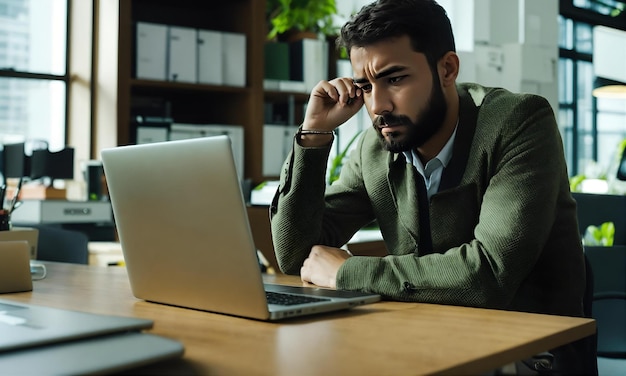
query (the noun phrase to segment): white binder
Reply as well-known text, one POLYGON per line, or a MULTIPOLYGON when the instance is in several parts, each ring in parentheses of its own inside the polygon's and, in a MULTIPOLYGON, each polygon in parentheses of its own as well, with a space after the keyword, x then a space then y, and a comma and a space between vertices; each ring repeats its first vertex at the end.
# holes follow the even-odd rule
POLYGON ((224 85, 243 87, 246 85, 246 36, 243 34, 223 32, 223 44, 224 58, 223 62, 224 66, 224 85))
POLYGON ((198 54, 198 83, 208 84, 221 85, 223 84, 223 68, 222 33, 218 31, 202 30, 198 30, 197 46, 198 54))
POLYGON ((236 125, 206 124, 195 124, 173 123, 170 128, 169 137, 170 141, 186 139, 206 137, 222 135, 228 135, 231 141, 232 150, 239 179, 243 182, 244 176, 244 130, 242 126, 236 125))
POLYGON ((297 130, 297 126, 265 124, 263 128, 263 157, 262 170, 263 176, 279 176, 284 162, 292 147, 294 136, 297 130))
POLYGON ((143 22, 137 22, 136 29, 136 77, 140 79, 165 80, 167 75, 166 71, 167 53, 167 26, 163 25, 143 22))
POLYGON ((171 81, 197 83, 197 30, 192 28, 169 26, 169 63, 168 80, 171 81))

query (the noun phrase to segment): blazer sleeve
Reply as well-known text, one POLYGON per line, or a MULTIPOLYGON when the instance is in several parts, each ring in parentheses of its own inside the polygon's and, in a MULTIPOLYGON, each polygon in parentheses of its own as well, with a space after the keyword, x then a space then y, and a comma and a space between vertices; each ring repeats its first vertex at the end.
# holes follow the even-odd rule
MULTIPOLYGON (((547 101, 537 96, 523 96, 512 99, 487 100, 482 104, 489 107, 480 114, 466 173, 465 183, 479 185, 480 214, 474 232, 474 238, 442 252, 420 256, 398 250, 389 250, 394 254, 383 258, 367 257, 352 257, 343 264, 338 273, 337 288, 364 290, 380 293, 390 299, 499 308, 508 306, 523 282, 528 278, 548 243, 553 244, 552 236, 564 236, 572 239, 572 252, 575 248, 576 233, 568 232, 570 227, 561 225, 556 221, 560 215, 559 198, 570 193, 561 140, 553 113, 547 101)), ((453 232, 455 228, 436 228, 431 231, 453 232)), ((430 215, 446 215, 441 212, 430 215)))
POLYGON ((294 139, 294 146, 283 167, 280 179, 280 184, 270 208, 270 217, 273 243, 279 267, 282 272, 289 274, 299 274, 302 265, 313 245, 323 245, 341 247, 365 224, 373 218, 365 193, 358 187, 337 190, 342 192, 337 195, 327 195, 326 172, 330 147, 308 148, 301 147, 294 139), (339 212, 334 212, 333 208, 339 208, 339 212))

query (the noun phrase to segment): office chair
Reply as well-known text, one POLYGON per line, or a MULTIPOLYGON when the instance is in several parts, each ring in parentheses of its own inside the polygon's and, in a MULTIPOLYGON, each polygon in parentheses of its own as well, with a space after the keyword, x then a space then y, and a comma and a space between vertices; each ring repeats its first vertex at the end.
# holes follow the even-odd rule
MULTIPOLYGON (((597 330, 595 334, 577 341, 576 346, 585 354, 584 365, 584 374, 589 375, 598 375, 597 350, 597 343, 598 335, 597 330)), ((586 254, 584 254, 585 270, 586 284, 583 299, 583 311, 584 317, 593 318, 594 289, 595 287, 593 267, 586 254)))
POLYGON ((52 225, 28 225, 39 230, 37 253, 37 259, 44 261, 52 261, 81 264, 88 264, 89 257, 88 244, 89 239, 86 234, 76 231, 68 230, 52 225))
MULTIPOLYGON (((593 376, 604 375, 599 372, 597 353, 596 353, 598 333, 596 332, 594 335, 586 337, 576 341, 571 344, 577 353, 580 360, 580 375, 593 376)), ((515 374, 520 375, 527 375, 531 374, 542 375, 554 375, 553 365, 560 369, 563 367, 552 363, 553 359, 540 354, 539 355, 522 361, 528 368, 517 368, 515 374)), ((594 279, 592 266, 585 253, 584 257, 585 265, 585 279, 586 283, 583 298, 583 315, 587 318, 592 318, 593 313, 594 293, 594 279)), ((495 374, 500 375, 497 371, 495 374)))
POLYGON ((596 320, 597 330, 597 351, 598 369, 600 374, 626 374, 626 246, 616 246, 614 247, 585 247, 585 255, 593 271, 593 294, 592 317, 596 320))

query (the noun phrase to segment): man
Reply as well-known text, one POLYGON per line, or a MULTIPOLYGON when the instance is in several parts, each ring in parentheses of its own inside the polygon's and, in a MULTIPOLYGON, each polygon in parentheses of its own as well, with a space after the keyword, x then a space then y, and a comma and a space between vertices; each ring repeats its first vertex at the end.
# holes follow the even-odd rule
MULTIPOLYGON (((550 106, 541 96, 513 94, 505 90, 455 82, 460 68, 450 23, 444 9, 432 0, 380 0, 365 7, 342 28, 338 43, 347 49, 355 77, 320 82, 312 89, 303 124, 296 136, 293 150, 283 168, 280 186, 271 208, 273 241, 280 268, 285 273, 300 274, 303 281, 325 287, 376 292, 389 299, 516 310, 575 316, 583 316, 582 300, 585 284, 584 258, 577 223, 575 202, 571 197, 560 135, 550 106), (364 104, 374 124, 363 134, 335 184, 325 186, 325 169, 335 129, 354 115, 364 104), (375 220, 380 227, 389 255, 385 257, 352 256, 341 248, 359 229, 375 220)), ((555 351, 571 360, 571 349, 555 351)), ((569 371, 581 370, 574 362, 569 362, 569 371)))

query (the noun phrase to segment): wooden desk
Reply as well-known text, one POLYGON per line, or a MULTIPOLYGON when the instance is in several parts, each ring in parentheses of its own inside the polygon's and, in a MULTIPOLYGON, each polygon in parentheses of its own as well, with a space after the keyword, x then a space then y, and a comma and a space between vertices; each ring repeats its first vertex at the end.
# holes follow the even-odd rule
MULTIPOLYGON (((34 282, 34 292, 5 295, 1 297, 27 303, 96 313, 142 317, 154 320, 153 333, 180 340, 186 348, 184 358, 159 364, 137 371, 146 374, 156 372, 213 375, 248 375, 253 374, 286 375, 478 374, 592 334, 595 330, 595 321, 588 319, 415 303, 383 302, 343 312, 285 321, 281 323, 269 323, 140 301, 132 297, 125 268, 46 263, 48 275, 44 280, 34 282)), ((268 281, 289 284, 301 284, 297 278, 278 275, 267 277, 268 281)))

